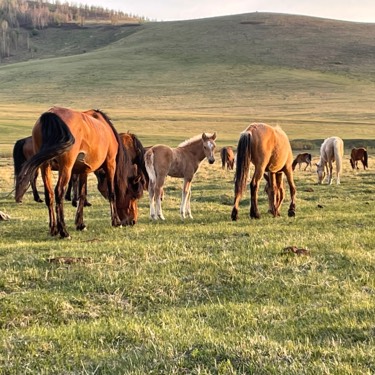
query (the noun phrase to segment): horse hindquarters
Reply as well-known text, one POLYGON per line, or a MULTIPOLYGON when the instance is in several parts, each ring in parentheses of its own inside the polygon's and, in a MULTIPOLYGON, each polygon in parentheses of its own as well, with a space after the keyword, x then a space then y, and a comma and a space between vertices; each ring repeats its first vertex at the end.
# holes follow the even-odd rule
POLYGON ((153 147, 145 153, 145 165, 147 173, 149 177, 148 189, 149 195, 150 213, 150 217, 152 220, 156 220, 159 218, 165 221, 162 211, 161 207, 162 193, 162 186, 158 186, 157 181, 157 177, 154 162, 155 164, 155 157, 153 147))

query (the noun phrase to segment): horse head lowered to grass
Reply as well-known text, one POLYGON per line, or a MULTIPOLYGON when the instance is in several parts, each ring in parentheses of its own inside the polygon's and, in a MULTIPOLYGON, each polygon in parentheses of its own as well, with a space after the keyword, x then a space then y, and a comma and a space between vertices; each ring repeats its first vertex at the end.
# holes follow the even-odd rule
POLYGON ((112 226, 131 223, 133 218, 127 216, 127 206, 128 182, 132 175, 131 161, 124 148, 119 136, 110 119, 101 110, 91 110, 84 112, 75 111, 71 109, 59 107, 53 107, 38 118, 32 130, 32 136, 35 155, 24 164, 20 176, 20 180, 16 188, 16 200, 23 195, 30 181, 30 177, 34 175, 36 170, 40 167, 45 188, 45 199, 49 214, 49 226, 51 235, 60 234, 61 237, 70 237, 65 225, 63 201, 65 191, 72 173, 79 174, 79 201, 76 214, 75 223, 77 230, 84 230, 86 226, 83 221, 83 208, 86 191, 87 175, 102 167, 108 180, 108 193, 111 215, 112 226), (58 178, 54 191, 52 185, 52 160, 58 167, 58 178), (56 215, 54 209, 54 202, 56 198, 55 205, 56 215))
POLYGON ((269 207, 273 216, 279 216, 281 204, 284 198, 284 194, 282 174, 284 173, 287 179, 290 189, 291 201, 288 212, 289 217, 295 216, 295 202, 296 188, 294 183, 292 166, 293 158, 292 151, 288 137, 280 127, 272 127, 266 124, 260 123, 253 123, 242 132, 238 143, 237 150, 235 181, 235 193, 234 204, 231 216, 233 220, 238 220, 238 215, 239 203, 245 189, 250 169, 250 162, 256 167, 250 183, 251 202, 250 209, 250 218, 259 218, 258 199, 259 184, 265 172, 268 174, 266 190, 269 198, 269 207))

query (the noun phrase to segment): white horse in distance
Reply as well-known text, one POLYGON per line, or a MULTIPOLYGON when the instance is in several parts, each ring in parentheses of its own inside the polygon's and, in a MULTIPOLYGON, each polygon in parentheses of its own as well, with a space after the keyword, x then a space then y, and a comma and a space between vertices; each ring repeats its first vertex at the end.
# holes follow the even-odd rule
POLYGON ((320 151, 320 159, 317 165, 318 183, 322 185, 327 173, 327 183, 332 185, 332 178, 333 162, 336 162, 336 183, 340 185, 340 175, 342 171, 342 163, 344 152, 344 143, 342 139, 335 136, 325 139, 321 146, 320 151))

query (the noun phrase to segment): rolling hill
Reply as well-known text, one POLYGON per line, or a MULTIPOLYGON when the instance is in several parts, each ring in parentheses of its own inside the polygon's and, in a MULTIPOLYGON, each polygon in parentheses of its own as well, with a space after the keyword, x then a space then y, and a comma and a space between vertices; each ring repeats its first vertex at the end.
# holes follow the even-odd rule
POLYGON ((40 112, 56 104, 82 109, 98 107, 109 112, 120 130, 132 129, 150 142, 160 139, 173 143, 177 140, 175 128, 189 137, 202 130, 218 130, 221 142, 232 142, 249 122, 262 121, 281 124, 291 138, 320 139, 335 132, 343 138, 375 139, 373 100, 375 85, 373 57, 375 52, 375 24, 364 24, 292 15, 265 13, 252 13, 232 16, 173 22, 151 22, 139 25, 93 25, 83 28, 62 27, 44 29, 31 40, 35 54, 26 61, 0 66, 0 127, 5 145, 12 144, 14 137, 9 129, 16 125, 20 127, 19 135, 29 134, 31 125, 40 112))

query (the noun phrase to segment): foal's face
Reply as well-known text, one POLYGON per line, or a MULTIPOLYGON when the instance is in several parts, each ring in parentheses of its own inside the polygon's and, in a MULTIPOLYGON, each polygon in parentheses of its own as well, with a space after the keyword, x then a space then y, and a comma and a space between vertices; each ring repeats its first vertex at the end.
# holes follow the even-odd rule
POLYGON ((216 137, 216 133, 215 133, 210 137, 208 137, 204 132, 202 135, 203 145, 203 147, 204 153, 207 158, 209 163, 212 164, 215 162, 215 150, 216 146, 215 141, 216 137))
POLYGON ((316 164, 317 168, 318 180, 319 185, 320 183, 321 185, 325 177, 325 173, 324 164, 316 164))

